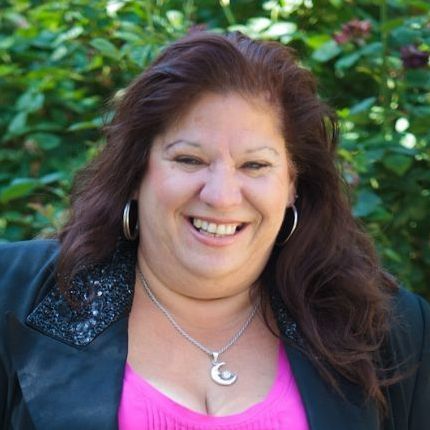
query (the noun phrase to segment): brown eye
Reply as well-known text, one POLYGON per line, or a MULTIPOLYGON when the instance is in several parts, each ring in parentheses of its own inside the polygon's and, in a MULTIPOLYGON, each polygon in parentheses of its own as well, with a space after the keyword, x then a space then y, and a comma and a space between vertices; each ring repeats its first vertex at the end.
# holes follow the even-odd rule
POLYGON ((194 157, 188 156, 178 156, 180 157, 176 157, 174 161, 178 163, 183 164, 190 166, 198 166, 203 164, 203 162, 199 159, 194 157))
POLYGON ((253 162, 246 162, 243 166, 243 168, 253 170, 260 170, 270 166, 269 165, 268 163, 257 162, 253 162))

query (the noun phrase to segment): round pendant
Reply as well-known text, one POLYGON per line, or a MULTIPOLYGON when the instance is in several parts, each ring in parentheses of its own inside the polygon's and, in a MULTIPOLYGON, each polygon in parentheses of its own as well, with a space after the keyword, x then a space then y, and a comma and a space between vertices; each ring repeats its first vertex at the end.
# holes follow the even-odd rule
POLYGON ((214 359, 212 362, 212 367, 210 373, 211 377, 213 381, 220 385, 226 386, 231 385, 237 381, 238 375, 228 370, 221 370, 221 368, 226 362, 217 362, 218 354, 214 353, 214 359))

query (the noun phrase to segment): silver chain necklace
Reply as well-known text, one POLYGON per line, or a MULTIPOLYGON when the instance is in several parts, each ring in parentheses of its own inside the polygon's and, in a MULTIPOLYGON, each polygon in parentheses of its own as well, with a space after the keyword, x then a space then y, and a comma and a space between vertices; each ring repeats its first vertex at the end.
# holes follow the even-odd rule
POLYGON ((237 373, 227 370, 222 371, 219 369, 227 363, 223 362, 218 362, 219 356, 229 349, 233 345, 235 344, 249 326, 257 312, 259 305, 258 303, 254 306, 248 318, 240 329, 230 340, 225 346, 218 351, 213 351, 211 350, 188 334, 177 322, 172 315, 160 302, 156 297, 150 288, 144 276, 139 267, 137 269, 141 283, 150 299, 160 310, 166 317, 175 329, 186 339, 191 343, 210 356, 212 366, 210 372, 211 379, 219 385, 227 386, 235 383, 238 377, 237 373))

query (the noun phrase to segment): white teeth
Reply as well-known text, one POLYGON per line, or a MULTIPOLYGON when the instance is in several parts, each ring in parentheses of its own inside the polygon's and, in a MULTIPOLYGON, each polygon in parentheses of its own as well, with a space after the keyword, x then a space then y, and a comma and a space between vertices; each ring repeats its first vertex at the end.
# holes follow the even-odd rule
POLYGON ((230 235, 235 233, 236 229, 236 226, 232 225, 227 225, 226 228, 226 234, 230 235))
POLYGON ((226 233, 226 225, 219 225, 216 230, 216 234, 221 235, 225 235, 226 233))
POLYGON ((237 227, 241 224, 223 224, 209 223, 204 220, 196 218, 192 218, 192 222, 195 227, 200 230, 218 236, 232 235, 235 234, 237 227))
POLYGON ((217 225, 214 223, 210 223, 208 227, 207 231, 211 233, 216 233, 217 229, 217 225))

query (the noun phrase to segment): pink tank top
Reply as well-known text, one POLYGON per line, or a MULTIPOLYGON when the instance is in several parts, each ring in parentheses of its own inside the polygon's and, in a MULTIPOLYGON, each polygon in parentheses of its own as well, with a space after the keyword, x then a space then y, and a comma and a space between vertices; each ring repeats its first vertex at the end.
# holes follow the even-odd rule
POLYGON ((129 364, 126 365, 124 379, 123 388, 118 417, 119 430, 155 429, 160 430, 298 430, 309 430, 305 410, 283 346, 279 346, 279 352, 277 376, 265 399, 240 413, 224 416, 212 416, 193 411, 179 404, 160 392, 133 371, 129 364))

